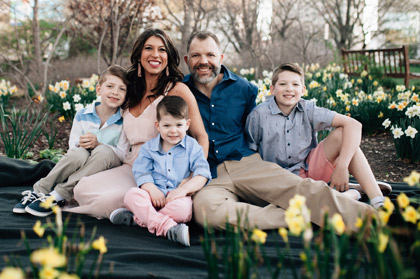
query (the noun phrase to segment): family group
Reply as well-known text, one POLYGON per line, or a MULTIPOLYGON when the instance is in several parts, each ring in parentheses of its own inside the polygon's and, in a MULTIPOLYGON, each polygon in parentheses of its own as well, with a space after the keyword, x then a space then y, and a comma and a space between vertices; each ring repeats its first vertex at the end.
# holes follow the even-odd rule
POLYGON ((35 183, 32 190, 24 191, 22 200, 13 208, 13 213, 27 213, 42 217, 52 213, 51 207, 45 207, 47 201, 68 211, 109 219, 113 224, 145 226, 150 232, 187 246, 191 245, 187 223, 193 218, 200 225, 206 223, 213 228, 224 229, 227 223, 237 225, 238 212, 246 213, 247 225, 264 230, 286 227, 285 212, 296 193, 306 198, 306 205, 311 211, 311 222, 320 226, 323 221, 323 209, 328 210, 330 214, 339 213, 350 230, 354 230, 356 219, 376 212, 384 203, 384 196, 392 191, 391 185, 376 180, 360 147, 362 126, 354 119, 317 106, 312 102, 301 98, 305 91, 304 74, 302 68, 293 63, 285 63, 274 69, 270 90, 273 97, 256 107, 257 87, 229 70, 222 64, 224 56, 217 35, 207 31, 192 33, 187 46, 187 54, 184 58, 190 73, 185 78, 179 68, 180 56, 169 36, 160 29, 146 29, 133 45, 128 70, 114 64, 101 74, 96 90, 100 99, 76 114, 71 131, 68 151, 47 176, 35 183), (325 139, 318 143, 317 131, 334 128, 325 139), (368 196, 370 204, 359 201, 363 194, 368 196), (66 202, 75 199, 77 206, 65 206, 66 202), (349 174, 353 175, 358 183, 349 183, 349 174))

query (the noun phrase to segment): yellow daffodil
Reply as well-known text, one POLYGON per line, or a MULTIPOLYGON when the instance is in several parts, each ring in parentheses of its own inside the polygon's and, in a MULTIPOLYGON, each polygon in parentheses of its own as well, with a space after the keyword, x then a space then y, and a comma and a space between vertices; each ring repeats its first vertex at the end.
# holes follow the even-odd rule
POLYGON ((60 91, 59 96, 63 99, 67 96, 66 92, 62 91, 60 91))
POLYGON ((384 208, 388 213, 392 213, 392 211, 393 211, 395 207, 393 203, 392 202, 389 197, 385 197, 384 204, 384 208))
POLYGON ((39 264, 42 266, 49 266, 55 268, 64 266, 66 263, 66 257, 63 255, 59 253, 57 249, 53 247, 48 247, 50 248, 45 248, 37 250, 32 253, 30 257, 31 262, 39 264))
POLYGON ((297 216, 288 221, 289 230, 293 235, 298 236, 301 234, 305 227, 305 225, 304 218, 301 216, 297 216))
POLYGON ((414 207, 410 206, 407 206, 402 214, 403 217, 406 222, 410 222, 414 224, 416 224, 417 220, 420 219, 420 214, 414 207))
POLYGON ((383 118, 384 117, 384 113, 382 112, 380 112, 378 116, 378 118, 383 118))
POLYGON ((405 208, 410 204, 410 200, 409 199, 405 193, 400 193, 398 197, 397 196, 397 201, 400 208, 404 209, 405 208))
POLYGON ((41 221, 39 220, 38 219, 33 227, 34 232, 40 237, 42 237, 44 235, 45 229, 41 224, 41 221))
POLYGON ((380 210, 378 213, 381 224, 384 226, 388 223, 389 219, 391 214, 390 213, 386 211, 380 210))
POLYGON ((266 233, 263 231, 258 229, 254 229, 252 234, 251 239, 255 242, 260 244, 264 244, 266 241, 267 233, 266 233))
POLYGON ((104 237, 102 236, 99 237, 99 238, 92 243, 92 247, 97 250, 99 250, 100 253, 103 254, 107 252, 106 241, 104 237))
POLYGON ((338 235, 340 235, 344 232, 345 228, 345 225, 341 215, 337 213, 335 213, 332 218, 331 221, 335 231, 338 235))
POLYGON ((378 86, 378 82, 376 81, 374 81, 373 84, 374 86, 378 86))
POLYGON ((78 275, 75 274, 61 273, 59 277, 57 278, 60 279, 80 279, 78 275))
POLYGON ((279 228, 279 234, 282 238, 285 243, 288 243, 288 232, 286 228, 279 228))
POLYGON ((54 200, 54 197, 51 196, 49 197, 43 202, 41 202, 40 206, 46 209, 52 208, 51 207, 54 200))
POLYGON ((66 119, 64 118, 66 117, 62 116, 58 118, 58 120, 60 123, 64 121, 66 119))
POLYGON ((412 171, 410 175, 409 176, 404 178, 403 181, 407 183, 408 185, 413 186, 414 186, 420 183, 420 173, 419 173, 416 171, 412 171))
POLYGON ((303 252, 301 252, 300 255, 300 259, 304 262, 308 261, 307 260, 307 255, 303 252))
POLYGON ((361 218, 359 216, 356 220, 356 221, 354 225, 356 228, 361 228, 363 224, 363 222, 361 218))
POLYGON ((383 253, 385 250, 387 246, 389 239, 389 235, 387 235, 381 232, 380 234, 379 232, 379 240, 378 249, 380 253, 383 253))
POLYGON ((306 202, 306 198, 304 196, 297 194, 290 200, 289 201, 289 207, 296 208, 302 208, 303 204, 304 206, 306 202))
POLYGON ((57 278, 57 277, 60 273, 59 271, 49 266, 45 266, 39 273, 39 275, 40 279, 53 279, 57 278))
POLYGON ((1 273, 0 274, 0 278, 5 279, 24 279, 24 273, 22 270, 22 269, 15 267, 4 267, 1 273))

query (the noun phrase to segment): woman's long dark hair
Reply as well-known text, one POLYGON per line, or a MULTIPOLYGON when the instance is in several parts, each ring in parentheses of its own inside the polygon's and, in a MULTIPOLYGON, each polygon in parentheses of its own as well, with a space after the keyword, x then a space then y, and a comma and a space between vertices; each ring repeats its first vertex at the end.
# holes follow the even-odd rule
POLYGON ((183 74, 178 68, 180 61, 179 54, 172 41, 165 32, 159 29, 146 29, 139 37, 134 44, 130 59, 132 64, 127 71, 127 78, 130 83, 128 87, 127 94, 125 101, 122 105, 123 109, 133 108, 140 103, 146 91, 146 87, 144 70, 142 68, 142 77, 138 77, 138 64, 146 41, 153 36, 162 39, 168 56, 167 65, 169 71, 169 75, 166 75, 166 67, 159 76, 156 87, 151 90, 154 94, 151 97, 157 97, 163 95, 168 86, 172 86, 183 79, 183 74))

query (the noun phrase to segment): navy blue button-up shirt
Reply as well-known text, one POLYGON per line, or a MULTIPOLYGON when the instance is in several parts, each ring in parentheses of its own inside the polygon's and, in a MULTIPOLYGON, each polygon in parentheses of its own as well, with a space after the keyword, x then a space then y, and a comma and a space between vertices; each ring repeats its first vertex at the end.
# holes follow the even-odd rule
POLYGON ((245 124, 248 115, 256 105, 255 101, 258 93, 258 87, 229 71, 226 67, 222 65, 223 78, 213 89, 210 99, 195 87, 193 79, 191 75, 187 75, 184 80, 185 83, 190 89, 196 98, 202 119, 209 138, 209 149, 208 160, 213 178, 217 178, 217 165, 227 160, 239 160, 243 157, 256 153, 248 147, 245 132, 245 124))

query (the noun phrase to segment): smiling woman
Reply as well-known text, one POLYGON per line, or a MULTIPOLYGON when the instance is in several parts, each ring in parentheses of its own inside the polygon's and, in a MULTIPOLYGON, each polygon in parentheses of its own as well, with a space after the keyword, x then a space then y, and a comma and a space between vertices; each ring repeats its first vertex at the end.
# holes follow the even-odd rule
POLYGON ((88 214, 100 218, 108 218, 115 209, 124 207, 123 197, 129 189, 137 186, 133 176, 132 167, 134 161, 137 157, 141 146, 147 141, 157 136, 158 132, 155 125, 156 119, 156 107, 165 95, 176 95, 184 99, 188 106, 189 116, 191 120, 190 135, 196 139, 203 148, 206 155, 208 148, 208 138, 201 119, 195 99, 188 87, 181 82, 183 77, 178 67, 180 60, 178 52, 169 37, 161 29, 148 29, 142 33, 134 44, 130 59, 132 64, 128 70, 127 77, 130 82, 127 91, 126 99, 122 106, 124 119, 123 126, 126 135, 131 146, 131 150, 125 159, 122 166, 91 176, 83 178, 74 190, 75 199, 80 205, 67 210, 74 212, 88 214))

